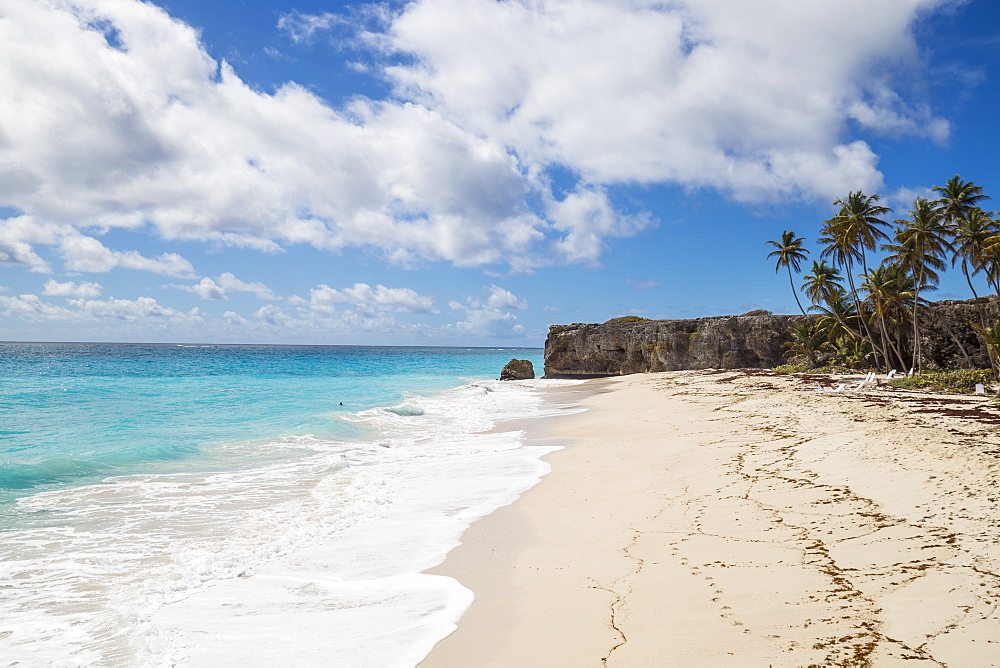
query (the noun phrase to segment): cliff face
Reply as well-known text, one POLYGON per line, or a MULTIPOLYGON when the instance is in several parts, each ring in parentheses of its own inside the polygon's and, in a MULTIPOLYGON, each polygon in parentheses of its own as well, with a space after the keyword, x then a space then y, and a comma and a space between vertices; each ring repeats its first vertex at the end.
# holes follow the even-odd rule
MULTIPOLYGON (((545 348, 545 376, 551 378, 576 378, 688 369, 719 368, 770 368, 785 363, 783 344, 788 340, 787 330, 791 324, 803 320, 805 316, 766 315, 762 316, 725 316, 685 320, 666 320, 623 323, 551 325, 545 348)), ((981 311, 987 323, 992 324, 1000 315, 1000 305, 995 298, 982 298, 978 300, 936 302, 921 310, 921 342, 925 368, 984 368, 989 366, 988 357, 970 323, 979 322, 981 311)))

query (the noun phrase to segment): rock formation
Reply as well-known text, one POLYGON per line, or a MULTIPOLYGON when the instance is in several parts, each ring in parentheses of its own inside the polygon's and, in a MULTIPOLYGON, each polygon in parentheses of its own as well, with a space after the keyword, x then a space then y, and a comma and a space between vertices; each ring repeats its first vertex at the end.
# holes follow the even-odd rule
MULTIPOLYGON (((545 347, 545 378, 579 378, 674 370, 713 368, 771 368, 786 362, 783 345, 788 339, 788 326, 809 316, 773 315, 713 316, 689 320, 653 320, 622 323, 551 325, 545 347)), ((970 322, 979 322, 981 315, 989 325, 1000 317, 1000 303, 995 296, 976 300, 935 302, 920 311, 921 343, 925 368, 987 368, 990 360, 970 322)))
POLYGON ((532 361, 526 360, 513 359, 507 363, 501 372, 500 380, 514 380, 535 379, 532 361))

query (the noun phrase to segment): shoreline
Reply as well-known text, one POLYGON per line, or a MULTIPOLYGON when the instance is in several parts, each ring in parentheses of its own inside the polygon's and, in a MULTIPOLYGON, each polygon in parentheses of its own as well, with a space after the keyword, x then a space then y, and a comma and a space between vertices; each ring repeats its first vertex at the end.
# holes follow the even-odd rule
POLYGON ((515 501, 473 524, 441 565, 425 572, 453 576, 476 595, 454 633, 437 644, 421 667, 464 665, 867 665, 905 661, 919 665, 1000 666, 1000 530, 993 525, 1000 505, 1000 411, 988 399, 906 392, 880 386, 849 396, 811 391, 804 379, 757 372, 709 371, 648 374, 587 381, 577 392, 588 411, 545 419, 527 432, 530 444, 560 439, 567 447, 544 457, 553 470, 515 501))

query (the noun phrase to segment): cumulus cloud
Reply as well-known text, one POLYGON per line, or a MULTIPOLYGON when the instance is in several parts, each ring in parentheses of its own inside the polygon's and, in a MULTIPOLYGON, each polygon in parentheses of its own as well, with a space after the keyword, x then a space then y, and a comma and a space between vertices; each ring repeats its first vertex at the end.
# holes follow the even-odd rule
POLYGON ((135 251, 114 251, 105 247, 99 240, 83 235, 71 235, 61 238, 59 245, 59 250, 68 271, 99 273, 107 272, 117 267, 147 271, 158 274, 177 277, 188 277, 194 274, 193 266, 186 259, 175 253, 165 253, 155 258, 148 258, 135 251))
POLYGON ((323 284, 311 290, 309 300, 296 299, 293 303, 307 304, 314 308, 328 312, 333 312, 335 306, 346 304, 367 311, 387 311, 421 313, 437 313, 433 308, 434 301, 431 297, 420 294, 409 288, 391 288, 381 285, 371 286, 365 283, 357 283, 351 287, 338 290, 323 284))
POLYGON ((103 289, 100 284, 93 282, 82 282, 78 284, 73 282, 58 282, 54 280, 50 280, 45 283, 43 291, 43 295, 50 296, 54 296, 84 298, 91 298, 98 297, 101 293, 103 289))
MULTIPOLYGON (((911 25, 919 14, 958 0, 902 0, 890 3, 845 0, 732 2, 728 0, 537 0, 415 0, 392 10, 375 7, 351 16, 289 14, 279 26, 300 42, 353 22, 374 57, 384 56, 395 96, 380 101, 358 98, 339 110, 295 82, 266 93, 246 84, 229 64, 211 59, 194 30, 153 4, 137 0, 5 1, 0 33, 0 202, 51 228, 151 230, 166 240, 200 240, 273 252, 293 243, 334 250, 355 246, 376 247, 391 261, 406 266, 441 260, 463 267, 507 263, 517 272, 553 262, 596 264, 609 238, 634 234, 652 223, 650 217, 614 207, 608 189, 620 184, 663 183, 715 188, 743 201, 839 196, 852 189, 876 189, 882 181, 871 145, 849 134, 854 130, 943 140, 949 125, 897 84, 893 71, 919 65, 911 25), (553 187, 551 172, 557 168, 573 180, 569 188, 553 187), (382 17, 382 29, 367 25, 372 14, 382 17)), ((194 278, 188 261, 172 253, 151 259, 131 250, 113 251, 83 233, 50 240, 8 239, 0 230, 0 262, 50 271, 33 246, 57 243, 69 270, 101 272, 121 266, 194 278)))
POLYGON ((465 311, 465 319, 444 326, 444 332, 499 338, 516 338, 524 335, 526 329, 517 322, 517 317, 507 309, 525 309, 529 306, 526 301, 507 290, 494 284, 485 289, 488 294, 485 300, 475 297, 467 297, 464 304, 453 300, 448 303, 451 309, 465 311))
POLYGON ((499 309, 511 308, 518 309, 524 309, 528 308, 527 301, 518 297, 509 291, 496 285, 491 285, 489 291, 489 295, 486 300, 485 304, 488 308, 499 309))
POLYGON ((104 300, 81 298, 70 299, 67 306, 59 306, 42 300, 39 296, 32 294, 24 294, 14 297, 0 296, 0 307, 4 307, 6 315, 19 317, 29 321, 94 322, 109 321, 125 321, 131 323, 158 321, 190 325, 203 322, 203 314, 196 308, 185 312, 161 305, 154 298, 142 297, 134 300, 111 298, 104 300))
POLYGON ((271 289, 261 282, 246 282, 236 278, 234 274, 226 272, 216 278, 204 277, 197 283, 189 286, 183 285, 175 285, 167 286, 197 294, 203 300, 220 300, 227 299, 227 292, 245 292, 252 293, 260 300, 274 300, 278 299, 271 289))
POLYGON ((911 0, 873 5, 863 0, 830 0, 792 4, 779 0, 739 3, 728 0, 690 0, 666 3, 655 0, 546 0, 539 2, 479 0, 417 0, 406 5, 388 31, 392 47, 414 61, 388 69, 401 94, 433 107, 455 123, 512 147, 523 160, 534 165, 569 165, 592 183, 665 182, 716 187, 742 200, 766 200, 790 195, 832 197, 850 188, 876 188, 881 182, 876 156, 866 143, 842 140, 849 119, 873 131, 941 138, 948 133, 947 124, 918 103, 909 103, 891 85, 891 70, 900 66, 918 67, 911 25, 918 15, 954 0, 911 0))

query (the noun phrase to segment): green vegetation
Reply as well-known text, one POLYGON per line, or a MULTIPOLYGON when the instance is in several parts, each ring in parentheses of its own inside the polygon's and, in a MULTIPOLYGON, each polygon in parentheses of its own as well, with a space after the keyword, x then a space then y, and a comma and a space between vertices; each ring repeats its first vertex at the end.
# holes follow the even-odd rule
POLYGON ((768 316, 773 314, 772 311, 765 309, 755 309, 742 314, 742 317, 751 316, 768 316))
POLYGON ((807 366, 802 364, 785 364, 774 368, 772 371, 779 374, 785 374, 802 373, 809 370, 807 366))
POLYGON ((919 375, 894 379, 889 381, 890 385, 906 389, 922 389, 937 392, 973 393, 977 384, 990 385, 995 379, 994 371, 987 369, 973 369, 971 370, 941 371, 926 371, 919 375))
MULTIPOLYGON (((880 203, 880 197, 856 191, 834 201, 839 213, 821 224, 819 242, 823 248, 800 286, 811 305, 807 310, 818 316, 805 323, 796 323, 790 328, 786 354, 795 362, 861 369, 922 369, 921 313, 927 302, 925 295, 935 289, 947 265, 959 266, 976 298, 971 278, 981 273, 1000 296, 1000 223, 995 214, 979 208, 987 198, 981 187, 956 175, 943 186, 932 187, 938 199, 915 198, 906 218, 885 222, 892 210, 880 203), (884 255, 876 266, 869 266, 877 251, 884 255)), ((794 232, 784 231, 780 241, 766 241, 773 249, 766 257, 777 260, 776 272, 783 267, 788 271, 796 301, 801 306, 791 271, 798 273, 809 252, 794 232)), ((978 325, 973 324, 990 354, 995 373, 1000 367, 1000 323, 988 324, 981 310, 978 325)))
POLYGON ((607 321, 603 324, 618 324, 639 322, 646 321, 650 321, 650 319, 642 317, 635 315, 629 315, 627 316, 618 317, 607 321))
POLYGON ((767 241, 766 243, 773 246, 777 249, 768 254, 768 258, 776 257, 776 274, 783 266, 787 269, 790 285, 795 299, 803 315, 806 315, 799 298, 798 293, 795 288, 792 273, 793 267, 796 272, 800 271, 801 262, 805 260, 808 252, 803 247, 804 238, 796 237, 794 231, 784 231, 780 241, 767 241))

